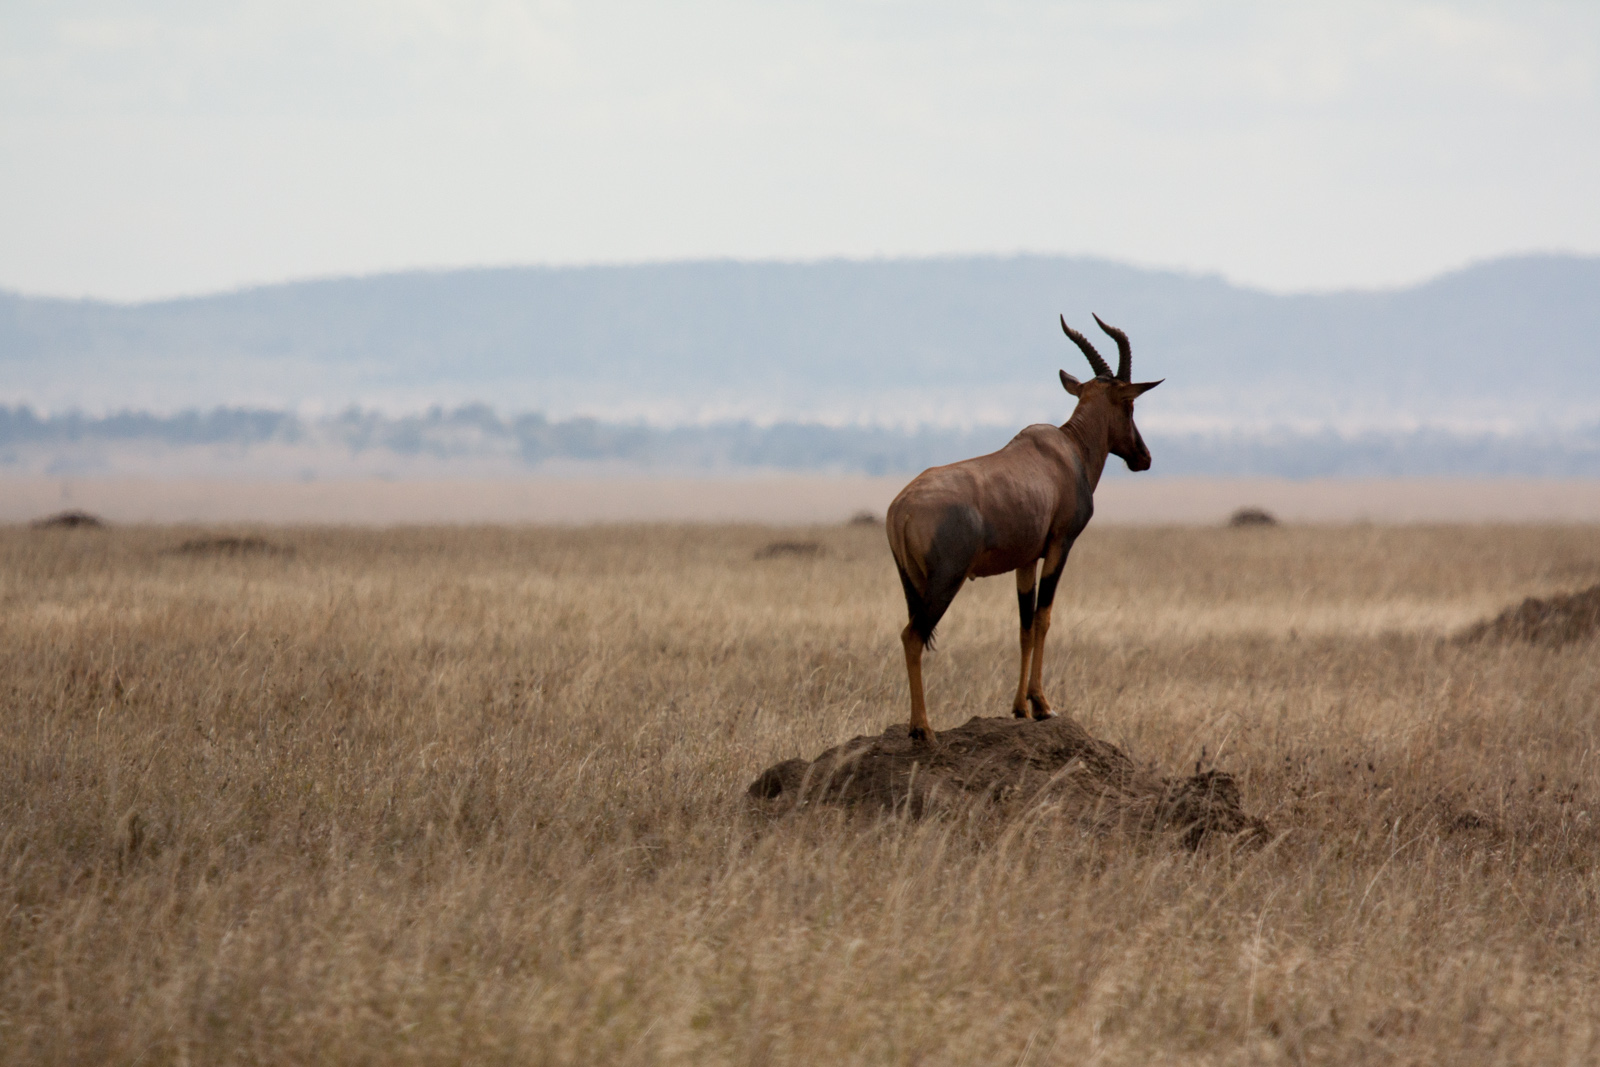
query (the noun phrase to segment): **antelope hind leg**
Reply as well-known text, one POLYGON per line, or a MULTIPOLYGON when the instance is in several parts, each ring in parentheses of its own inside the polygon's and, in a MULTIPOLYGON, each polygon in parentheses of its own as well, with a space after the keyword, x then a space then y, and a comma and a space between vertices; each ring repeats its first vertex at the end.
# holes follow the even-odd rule
POLYGON ((924 643, 911 624, 902 631, 902 642, 905 654, 911 700, 910 736, 913 740, 931 742, 936 741, 936 735, 929 722, 926 709, 921 665, 924 643))

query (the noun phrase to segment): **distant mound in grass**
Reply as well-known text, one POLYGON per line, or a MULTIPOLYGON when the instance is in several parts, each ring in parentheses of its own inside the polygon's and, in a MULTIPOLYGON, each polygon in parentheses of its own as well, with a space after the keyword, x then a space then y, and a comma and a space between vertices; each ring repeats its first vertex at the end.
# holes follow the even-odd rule
POLYGON ((776 541, 768 544, 756 552, 755 558, 759 560, 789 557, 798 558, 815 558, 824 553, 821 544, 813 541, 776 541))
POLYGON ((1278 525, 1278 520, 1273 514, 1266 510, 1258 507, 1244 507, 1237 510, 1230 516, 1227 524, 1231 527, 1266 527, 1278 525))
POLYGON ((67 510, 34 521, 31 526, 41 529, 63 529, 102 528, 107 525, 105 521, 96 515, 80 510, 67 510))
POLYGON ((1488 642, 1506 643, 1519 641, 1555 647, 1592 638, 1600 629, 1600 584, 1579 592, 1545 598, 1530 597, 1492 619, 1479 622, 1461 633, 1456 640, 1462 643, 1488 642))
POLYGON ((1092 737, 1070 717, 1058 716, 1041 722, 975 717, 962 726, 941 732, 934 747, 912 742, 906 724, 895 724, 877 736, 859 736, 810 760, 790 759, 765 770, 749 787, 748 794, 759 809, 777 815, 811 803, 879 811, 902 810, 917 816, 976 800, 1016 814, 1045 805, 1094 828, 1174 833, 1190 849, 1212 835, 1265 835, 1266 823, 1244 812, 1236 781, 1226 773, 1211 771, 1184 778, 1166 778, 1139 767, 1117 747, 1092 737))
POLYGON ((171 550, 171 554, 198 557, 208 557, 273 556, 294 554, 292 548, 278 545, 258 536, 213 536, 188 539, 171 550))

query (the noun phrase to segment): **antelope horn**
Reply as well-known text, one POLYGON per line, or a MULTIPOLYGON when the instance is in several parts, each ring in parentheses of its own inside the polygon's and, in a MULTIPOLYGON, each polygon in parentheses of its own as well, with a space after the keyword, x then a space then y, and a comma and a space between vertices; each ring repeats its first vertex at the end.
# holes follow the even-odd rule
POLYGON ((1099 319, 1098 315, 1094 315, 1095 320, 1102 330, 1114 339, 1117 344, 1119 352, 1119 363, 1115 378, 1125 382, 1131 382, 1131 347, 1127 335, 1122 330, 1108 325, 1099 319))
POLYGON ((1061 319, 1061 325, 1064 332, 1077 346, 1084 354, 1097 376, 1111 377, 1111 371, 1109 367, 1087 338, 1082 334, 1074 330, 1066 324, 1063 315, 1061 319))

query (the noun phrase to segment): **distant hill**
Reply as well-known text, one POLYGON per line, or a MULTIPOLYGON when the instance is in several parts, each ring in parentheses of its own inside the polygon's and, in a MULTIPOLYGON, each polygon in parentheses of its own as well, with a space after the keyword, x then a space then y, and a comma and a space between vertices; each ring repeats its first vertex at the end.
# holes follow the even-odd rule
POLYGON ((1070 405, 1055 380, 1056 367, 1083 373, 1083 361, 1059 333, 1057 312, 1092 332, 1091 311, 1130 331, 1139 378, 1165 377, 1168 383, 1141 403, 1141 426, 1160 433, 1397 432, 1429 427, 1456 432, 1554 432, 1600 424, 1600 259, 1553 255, 1494 260, 1404 290, 1280 296, 1233 286, 1220 278, 1142 269, 1091 259, 1032 257, 778 263, 701 262, 617 267, 480 269, 303 282, 138 306, 0 295, 0 403, 87 412, 209 410, 219 405, 316 413, 358 405, 397 413, 482 401, 503 413, 540 412, 557 421, 581 414, 621 423, 642 418, 657 426, 744 420, 899 426, 1010 426, 1065 417, 1070 405))

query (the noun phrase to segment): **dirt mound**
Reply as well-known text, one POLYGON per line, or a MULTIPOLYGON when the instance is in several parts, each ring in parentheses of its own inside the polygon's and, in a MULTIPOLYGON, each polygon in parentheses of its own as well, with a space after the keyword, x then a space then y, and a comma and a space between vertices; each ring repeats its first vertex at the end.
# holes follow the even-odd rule
POLYGON ((1479 622, 1457 636, 1459 643, 1520 641, 1549 646, 1558 646, 1587 639, 1600 631, 1600 584, 1580 592, 1541 599, 1530 597, 1492 619, 1479 622))
POLYGON ((812 541, 777 541, 768 544, 756 552, 755 557, 758 560, 786 557, 813 558, 822 554, 822 544, 812 541))
POLYGON ((1259 507, 1244 507, 1237 510, 1230 516, 1227 524, 1231 527, 1247 527, 1274 526, 1278 525, 1278 520, 1273 514, 1259 507))
POLYGON ((1042 722, 974 717, 961 727, 941 732, 934 748, 912 742, 906 724, 895 724, 877 736, 860 736, 821 754, 814 760, 790 759, 768 769, 749 786, 748 794, 759 809, 776 815, 811 802, 871 810, 905 810, 914 816, 976 799, 1016 813, 1041 804, 1058 805, 1064 814, 1096 827, 1172 831, 1193 849, 1209 834, 1266 834, 1265 822, 1244 813, 1234 778, 1216 770, 1181 779, 1167 779, 1139 767, 1117 747, 1094 738, 1070 718, 1059 716, 1042 722))
POLYGON ((102 528, 106 525, 105 521, 90 513, 79 510, 69 510, 36 520, 31 525, 36 528, 45 529, 102 528))
POLYGON ((290 548, 280 546, 256 536, 217 536, 186 540, 171 551, 173 554, 195 556, 288 555, 294 551, 290 548))

